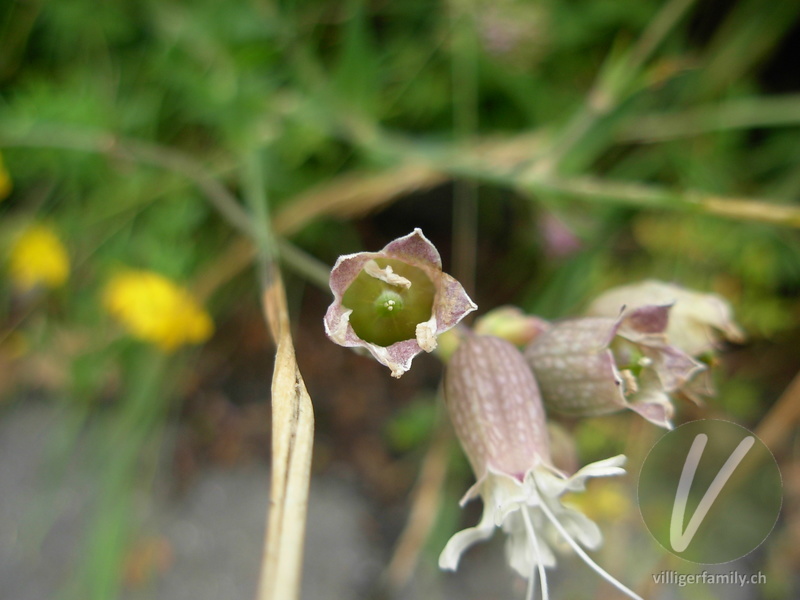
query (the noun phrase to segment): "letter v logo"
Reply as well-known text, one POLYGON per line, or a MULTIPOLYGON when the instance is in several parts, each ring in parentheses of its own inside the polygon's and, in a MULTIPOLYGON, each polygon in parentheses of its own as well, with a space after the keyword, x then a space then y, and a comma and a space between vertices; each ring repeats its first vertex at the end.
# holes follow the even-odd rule
POLYGON ((719 564, 740 558, 759 546, 767 537, 777 521, 782 502, 782 490, 780 470, 771 452, 754 433, 739 425, 728 421, 706 419, 687 422, 661 436, 651 449, 642 464, 638 485, 639 508, 644 522, 656 541, 667 551, 685 560, 701 564, 719 564))
POLYGON ((704 494, 684 531, 683 526, 687 503, 694 477, 708 440, 707 434, 700 433, 695 437, 684 464, 677 489, 671 517, 669 533, 670 543, 675 552, 683 552, 688 547, 716 499, 731 476, 755 442, 754 436, 748 436, 741 441, 728 458, 704 494))

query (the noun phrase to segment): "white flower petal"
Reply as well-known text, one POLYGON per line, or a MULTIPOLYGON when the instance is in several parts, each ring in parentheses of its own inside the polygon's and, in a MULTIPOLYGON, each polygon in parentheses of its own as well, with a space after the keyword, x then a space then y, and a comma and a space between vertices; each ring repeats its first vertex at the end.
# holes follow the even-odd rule
MULTIPOLYGON (((556 557, 550 546, 541 535, 537 535, 536 546, 539 555, 534 557, 534 545, 525 527, 521 512, 516 512, 504 524, 503 528, 507 535, 507 539, 505 549, 507 558, 511 567, 521 576, 527 579, 539 563, 546 567, 554 567, 557 562, 556 557)), ((527 510, 533 524, 534 531, 541 531, 545 523, 539 512, 528 508, 524 508, 520 510, 527 510)))
POLYGON ((417 342, 420 348, 426 352, 432 352, 437 346, 437 324, 436 317, 432 316, 427 322, 417 324, 415 332, 417 342))
MULTIPOLYGON (((559 504, 555 506, 551 503, 548 505, 558 520, 571 536, 579 542, 585 547, 593 550, 599 548, 602 542, 602 534, 597 524, 578 510, 559 504)), ((556 536, 559 540, 561 536, 556 536)))
POLYGON ((481 521, 477 526, 460 531, 451 537, 439 557, 439 567, 444 570, 456 570, 462 554, 471 546, 476 543, 487 540, 492 536, 495 527, 494 522, 495 521, 494 512, 491 507, 485 505, 481 521))
MULTIPOLYGON (((597 477, 623 475, 626 471, 621 467, 627 462, 627 457, 622 454, 591 463, 582 468, 574 475, 570 478, 571 480, 580 479, 584 480, 589 477, 597 477)), ((570 487, 571 491, 579 488, 570 487)), ((578 489, 585 489, 583 486, 578 489)))
POLYGON ((601 477, 621 475, 626 473, 622 466, 627 460, 624 454, 612 457, 586 465, 570 477, 565 477, 549 469, 543 468, 533 470, 528 474, 533 480, 544 498, 558 498, 567 491, 574 492, 585 491, 585 481, 591 477, 601 477))
POLYGON ((332 312, 330 317, 326 317, 324 322, 326 333, 336 344, 345 345, 348 341, 347 337, 350 315, 354 312, 350 309, 345 309, 332 312))
POLYGON ((407 289, 411 287, 411 281, 395 273, 390 265, 388 265, 384 268, 379 267, 379 266, 375 260, 370 260, 364 264, 364 271, 370 276, 393 286, 402 287, 407 289))
POLYGON ((744 338, 743 332, 733 321, 731 308, 727 301, 717 295, 693 291, 673 284, 655 280, 647 280, 637 283, 610 289, 595 299, 587 311, 587 315, 613 317, 624 306, 630 311, 647 304, 672 304, 667 333, 670 343, 693 357, 712 350, 719 345, 719 337, 740 343, 744 338))

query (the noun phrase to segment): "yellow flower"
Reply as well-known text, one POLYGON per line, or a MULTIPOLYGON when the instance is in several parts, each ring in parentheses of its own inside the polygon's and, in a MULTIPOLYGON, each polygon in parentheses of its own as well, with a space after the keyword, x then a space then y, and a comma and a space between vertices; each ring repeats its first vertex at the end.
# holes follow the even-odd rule
POLYGON ((5 167, 2 159, 2 155, 0 155, 0 201, 4 199, 11 193, 12 187, 12 182, 9 174, 5 167))
POLYGON ((615 481, 597 481, 592 484, 592 495, 584 494, 568 494, 565 498, 565 503, 581 511, 593 520, 602 521, 606 520, 613 521, 622 518, 632 510, 630 500, 624 485, 615 481))
POLYGON ((65 247, 53 229, 47 225, 38 224, 32 226, 23 232, 11 249, 9 264, 9 274, 16 287, 23 291, 28 291, 40 285, 47 288, 55 288, 64 284, 69 275, 70 269, 69 260, 65 247))
POLYGON ((117 275, 109 282, 104 291, 103 304, 108 311, 127 328, 134 337, 154 344, 168 353, 182 345, 200 343, 208 339, 213 332, 213 323, 210 316, 191 296, 187 290, 177 285, 168 279, 154 272, 131 270, 117 275))

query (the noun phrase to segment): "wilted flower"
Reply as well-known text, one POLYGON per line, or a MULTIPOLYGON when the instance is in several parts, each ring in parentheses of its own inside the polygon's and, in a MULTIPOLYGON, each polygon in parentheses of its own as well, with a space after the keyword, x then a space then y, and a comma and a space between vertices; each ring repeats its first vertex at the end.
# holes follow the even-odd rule
POLYGON ((592 549, 600 545, 602 537, 598 527, 580 512, 563 504, 560 499, 566 492, 583 491, 587 477, 622 475, 625 457, 621 455, 591 464, 569 477, 552 465, 544 412, 536 381, 520 351, 507 341, 491 336, 470 336, 464 340, 448 364, 445 380, 445 399, 451 419, 477 480, 461 501, 461 505, 478 495, 484 503, 483 515, 478 525, 456 533, 449 541, 440 556, 439 563, 441 569, 455 570, 462 555, 470 545, 490 538, 496 527, 501 527, 507 535, 506 552, 511 567, 529 582, 529 599, 532 595, 538 573, 543 593, 546 597, 545 568, 556 565, 555 549, 572 548, 589 566, 614 585, 634 598, 639 598, 604 571, 587 555, 582 546, 592 549))
POLYGON ((589 316, 616 317, 623 308, 631 310, 647 305, 670 305, 669 323, 666 332, 670 343, 692 356, 697 357, 711 351, 718 346, 720 337, 736 342, 744 341, 744 335, 740 328, 734 323, 730 306, 725 300, 717 295, 697 292, 672 284, 656 280, 647 280, 639 283, 613 288, 602 294, 592 302, 587 312, 589 316))
POLYGON ((11 193, 12 187, 12 181, 10 175, 5 167, 3 162, 2 155, 0 155, 0 200, 4 199, 11 193))
POLYGON ((65 248, 54 229, 46 225, 38 224, 32 226, 22 233, 11 249, 9 264, 9 274, 16 287, 22 291, 28 291, 38 286, 49 288, 55 288, 64 284, 68 277, 70 270, 69 259, 65 248))
POLYGON ((174 350, 181 345, 201 343, 209 338, 213 332, 213 323, 209 315, 191 296, 188 291, 159 274, 153 272, 132 270, 117 275, 109 282, 104 291, 103 301, 105 308, 125 326, 134 337, 153 344, 167 352, 174 350))
POLYGON ((339 257, 331 273, 330 286, 335 298, 324 317, 325 331, 331 340, 342 346, 365 348, 381 363, 389 367, 394 377, 399 377, 410 368, 413 358, 422 351, 430 352, 436 348, 438 335, 453 327, 467 314, 477 308, 458 281, 442 271, 441 258, 436 248, 417 227, 411 234, 394 240, 378 252, 362 252, 339 257))
POLYGON ((526 349, 525 355, 538 380, 545 404, 557 412, 578 416, 602 415, 629 408, 660 427, 671 428, 670 420, 674 411, 667 394, 680 390, 687 391, 691 379, 706 368, 683 351, 667 343, 665 332, 669 317, 670 306, 644 306, 615 318, 588 317, 555 323, 526 349))

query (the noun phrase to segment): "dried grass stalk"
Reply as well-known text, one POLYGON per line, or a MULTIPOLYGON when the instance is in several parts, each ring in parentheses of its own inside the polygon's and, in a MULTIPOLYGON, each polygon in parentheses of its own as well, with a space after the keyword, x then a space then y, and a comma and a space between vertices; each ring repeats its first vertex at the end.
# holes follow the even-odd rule
POLYGON ((262 293, 262 307, 272 336, 277 347, 272 384, 272 465, 270 499, 267 521, 267 532, 257 600, 294 600, 299 598, 313 442, 314 420, 312 403, 297 364, 291 335, 284 287, 278 270, 274 267, 262 293))

